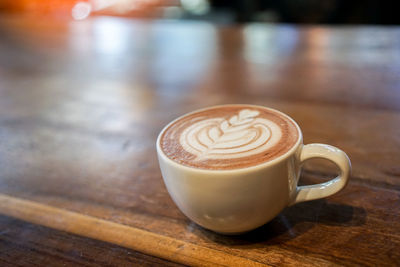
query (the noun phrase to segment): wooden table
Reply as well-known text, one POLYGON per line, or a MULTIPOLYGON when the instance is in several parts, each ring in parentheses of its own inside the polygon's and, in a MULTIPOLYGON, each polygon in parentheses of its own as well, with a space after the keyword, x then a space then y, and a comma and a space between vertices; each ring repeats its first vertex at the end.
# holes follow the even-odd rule
MULTIPOLYGON (((201 22, 148 22, 102 17, 76 22, 38 20, 4 16, 0 20, 0 266, 31 265, 47 266, 70 265, 134 265, 153 266, 202 265, 206 266, 307 265, 326 266, 342 265, 393 266, 400 263, 400 27, 336 27, 251 24, 241 26, 221 27, 201 22), (342 192, 326 199, 299 204, 288 208, 275 219, 261 228, 241 236, 222 236, 201 228, 186 218, 172 202, 162 181, 155 150, 155 140, 162 127, 177 116, 198 108, 222 103, 247 103, 264 105, 279 109, 293 117, 302 128, 305 143, 319 142, 334 145, 347 152, 353 164, 352 180, 342 192)), ((306 164, 301 179, 303 184, 320 182, 332 177, 338 171, 331 163, 316 160, 306 164)))

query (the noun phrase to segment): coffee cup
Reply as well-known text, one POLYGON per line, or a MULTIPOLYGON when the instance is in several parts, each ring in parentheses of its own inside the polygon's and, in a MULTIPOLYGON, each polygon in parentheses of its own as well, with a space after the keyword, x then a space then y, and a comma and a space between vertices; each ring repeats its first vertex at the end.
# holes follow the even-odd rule
POLYGON ((303 144, 302 133, 297 123, 284 113, 270 108, 252 105, 221 105, 198 110, 182 116, 171 122, 162 130, 157 139, 157 153, 163 180, 170 195, 178 207, 186 216, 199 225, 216 232, 226 234, 237 234, 247 232, 263 225, 278 215, 284 208, 300 202, 329 197, 343 189, 348 181, 351 169, 349 158, 341 149, 325 144, 303 144), (304 162, 313 158, 327 159, 337 165, 340 170, 339 176, 323 183, 298 187, 301 167, 304 162))

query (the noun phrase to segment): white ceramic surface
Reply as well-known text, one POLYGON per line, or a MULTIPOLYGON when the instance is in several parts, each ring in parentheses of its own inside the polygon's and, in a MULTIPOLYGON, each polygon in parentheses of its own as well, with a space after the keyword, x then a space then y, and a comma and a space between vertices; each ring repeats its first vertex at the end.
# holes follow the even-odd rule
POLYGON ((224 234, 236 234, 252 230, 266 223, 275 217, 286 207, 300 202, 328 197, 342 190, 347 183, 350 173, 351 167, 349 159, 343 151, 333 146, 322 144, 315 144, 303 145, 301 131, 298 125, 291 119, 297 127, 299 132, 299 137, 296 143, 287 153, 272 160, 252 167, 230 170, 208 170, 184 166, 168 158, 162 151, 160 144, 160 138, 167 125, 160 134, 157 140, 157 151, 160 167, 165 184, 169 193, 176 204, 183 213, 193 221, 205 228, 224 234), (339 176, 327 182, 319 184, 306 186, 297 186, 302 162, 312 158, 323 158, 331 161, 339 167, 340 171, 339 176))

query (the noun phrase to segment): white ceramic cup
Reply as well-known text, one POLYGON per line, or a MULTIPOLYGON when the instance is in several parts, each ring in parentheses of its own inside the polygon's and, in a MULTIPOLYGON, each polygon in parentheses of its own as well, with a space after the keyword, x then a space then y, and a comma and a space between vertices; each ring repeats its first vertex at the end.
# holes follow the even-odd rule
POLYGON ((182 165, 168 158, 163 152, 160 146, 160 138, 169 124, 160 133, 157 140, 157 151, 160 167, 165 184, 170 195, 181 211, 190 219, 205 228, 224 234, 236 234, 246 232, 261 226, 274 218, 286 207, 301 202, 323 198, 333 195, 344 188, 349 178, 351 167, 349 159, 343 151, 335 147, 324 144, 313 144, 303 145, 301 130, 295 121, 281 112, 277 111, 295 124, 299 132, 298 139, 295 145, 286 153, 272 160, 254 166, 230 170, 207 170, 182 165), (336 164, 340 170, 339 176, 325 183, 303 186, 297 186, 301 167, 304 162, 312 158, 321 158, 329 160, 336 164))

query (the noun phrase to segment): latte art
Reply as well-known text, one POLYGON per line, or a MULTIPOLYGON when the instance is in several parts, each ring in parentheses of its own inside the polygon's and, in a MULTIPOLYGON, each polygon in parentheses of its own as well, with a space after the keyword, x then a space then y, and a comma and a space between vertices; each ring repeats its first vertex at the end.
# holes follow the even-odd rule
POLYGON ((235 169, 253 166, 275 159, 290 150, 299 140, 299 130, 293 121, 285 115, 274 110, 257 106, 245 105, 226 105, 213 107, 188 114, 174 121, 163 130, 159 138, 160 148, 166 156, 177 163, 191 167, 206 169, 224 170, 235 169))
POLYGON ((188 152, 196 156, 194 160, 217 159, 225 159, 245 157, 253 155, 269 149, 279 141, 282 135, 280 128, 273 122, 264 118, 257 118, 260 112, 256 110, 243 109, 237 114, 228 119, 220 118, 207 119, 193 124, 184 130, 181 134, 179 140, 182 147, 188 152))

